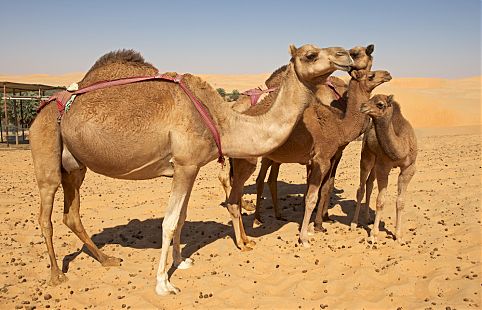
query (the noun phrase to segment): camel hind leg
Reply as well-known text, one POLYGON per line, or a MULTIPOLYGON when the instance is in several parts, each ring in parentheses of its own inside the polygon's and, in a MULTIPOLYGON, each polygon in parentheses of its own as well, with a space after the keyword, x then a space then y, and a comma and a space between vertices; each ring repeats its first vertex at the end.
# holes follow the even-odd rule
POLYGON ((374 185, 374 181, 376 177, 375 169, 373 167, 370 173, 366 182, 365 205, 364 210, 364 214, 365 222, 367 226, 373 223, 373 219, 370 218, 370 200, 374 185))
POLYGON ((51 104, 40 111, 30 129, 30 142, 35 174, 40 194, 40 207, 39 222, 42 234, 45 240, 50 261, 50 270, 51 272, 50 285, 57 285, 67 280, 64 274, 60 269, 57 263, 56 256, 53 245, 53 227, 51 219, 55 194, 61 182, 61 148, 60 129, 57 120, 58 113, 55 104, 51 104))
MULTIPOLYGON (((359 187, 357 191, 357 199, 355 212, 351 224, 351 229, 353 230, 357 228, 359 215, 361 206, 361 202, 365 193, 365 188, 367 183, 367 179, 368 179, 375 164, 376 156, 367 150, 368 149, 363 148, 361 153, 360 166, 359 187)), ((370 193, 372 188, 373 180, 372 178, 371 182, 370 193)), ((368 212, 368 210, 365 211, 368 212)))
MULTIPOLYGON (((227 162, 221 169, 218 175, 218 178, 225 192, 226 198, 227 203, 232 187, 233 170, 232 165, 233 159, 229 158, 227 162)), ((254 211, 256 206, 252 203, 248 201, 241 198, 241 206, 244 210, 249 211, 254 211)))
POLYGON ((416 171, 415 163, 411 165, 403 168, 402 168, 398 178, 398 194, 396 204, 396 232, 395 236, 398 243, 403 243, 402 237, 401 222, 402 213, 404 208, 404 202, 407 188, 409 183, 414 175, 416 171))
POLYGON ((64 192, 64 211, 63 220, 64 224, 70 228, 85 245, 96 259, 104 266, 119 266, 122 260, 118 258, 108 256, 103 253, 91 239, 87 233, 81 221, 79 210, 80 210, 80 188, 83 182, 87 168, 83 167, 81 169, 75 170, 69 173, 62 169, 62 184, 64 192))
POLYGON ((379 227, 384 207, 387 188, 388 182, 388 178, 391 167, 390 165, 385 165, 382 163, 376 163, 375 170, 378 188, 378 194, 376 204, 376 211, 374 223, 373 228, 371 231, 370 235, 372 243, 377 242, 377 238, 379 233, 379 227))
POLYGON ((269 186, 272 198, 273 206, 275 214, 276 219, 286 221, 286 219, 281 215, 281 211, 279 205, 277 186, 277 182, 281 163, 273 162, 268 179, 268 186, 269 186))
POLYGON ((260 212, 263 190, 264 192, 264 185, 265 179, 268 169, 272 166, 273 162, 270 160, 266 158, 262 158, 260 172, 259 170, 258 176, 256 180, 256 191, 257 193, 255 210, 254 217, 254 224, 259 225, 260 225, 264 222, 261 218, 260 212))
POLYGON ((230 194, 227 207, 231 217, 236 239, 235 241, 237 246, 243 251, 252 250, 252 246, 256 243, 253 241, 249 240, 245 232, 241 216, 240 206, 241 198, 242 198, 244 185, 246 181, 256 169, 257 158, 251 158, 249 159, 233 159, 233 166, 234 171, 232 189, 230 194))

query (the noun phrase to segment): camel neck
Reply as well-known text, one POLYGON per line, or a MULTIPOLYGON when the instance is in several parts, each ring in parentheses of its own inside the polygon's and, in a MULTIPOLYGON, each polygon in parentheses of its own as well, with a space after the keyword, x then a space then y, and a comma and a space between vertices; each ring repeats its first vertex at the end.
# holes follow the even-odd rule
POLYGON ((324 87, 325 87, 329 77, 333 72, 330 72, 326 74, 318 77, 315 80, 303 83, 312 93, 317 94, 318 92, 322 92, 325 91, 324 87))
POLYGON ((342 120, 343 124, 342 129, 343 127, 344 139, 347 144, 352 141, 362 134, 365 128, 368 121, 368 116, 360 111, 360 108, 363 103, 369 100, 370 96, 370 92, 363 87, 360 82, 354 79, 351 79, 348 88, 348 90, 345 97, 347 101, 346 111, 342 120))
POLYGON ((286 73, 277 95, 268 111, 263 114, 253 116, 239 113, 230 109, 224 109, 220 112, 224 114, 222 118, 222 134, 223 150, 226 155, 239 158, 260 156, 270 152, 285 142, 308 104, 313 97, 313 95, 305 85, 300 82, 295 71, 292 62, 287 67, 286 73))
POLYGON ((407 156, 409 149, 407 141, 396 134, 395 130, 394 125, 391 118, 379 118, 377 119, 373 119, 377 140, 379 144, 384 152, 390 159, 395 161, 403 158, 407 156))

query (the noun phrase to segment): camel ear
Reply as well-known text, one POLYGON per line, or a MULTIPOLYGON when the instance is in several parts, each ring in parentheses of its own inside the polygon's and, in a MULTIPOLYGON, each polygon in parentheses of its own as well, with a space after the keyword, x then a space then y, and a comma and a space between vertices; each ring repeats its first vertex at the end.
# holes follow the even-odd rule
POLYGON ((292 44, 290 44, 289 49, 290 55, 293 57, 295 57, 297 50, 297 48, 292 44))
POLYGON ((363 74, 362 70, 351 70, 350 73, 351 77, 356 80, 357 80, 361 79, 363 74))
POLYGON ((371 44, 367 46, 366 49, 366 53, 369 57, 373 52, 374 50, 374 46, 375 45, 371 44))
POLYGON ((393 105, 391 104, 393 100, 394 96, 393 94, 389 95, 387 98, 387 102, 389 106, 393 105))

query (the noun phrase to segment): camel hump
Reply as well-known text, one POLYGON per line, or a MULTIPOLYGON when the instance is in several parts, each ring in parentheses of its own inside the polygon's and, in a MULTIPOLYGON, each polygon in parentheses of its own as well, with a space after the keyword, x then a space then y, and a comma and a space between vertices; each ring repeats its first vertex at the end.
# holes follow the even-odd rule
POLYGON ((143 66, 150 67, 155 69, 154 66, 147 62, 145 60, 142 55, 138 52, 134 50, 130 49, 119 49, 121 50, 112 51, 100 57, 94 64, 90 69, 88 73, 104 66, 108 65, 112 63, 123 63, 127 65, 136 66, 143 66))
POLYGON ((287 67, 287 65, 285 65, 275 70, 265 82, 265 84, 268 88, 272 88, 280 86, 283 79, 284 78, 287 67))
POLYGON ((89 70, 79 84, 80 89, 100 81, 111 80, 129 77, 149 75, 154 75, 158 73, 158 70, 151 64, 145 61, 142 55, 138 52, 131 49, 119 49, 121 50, 112 51, 100 57, 89 70))

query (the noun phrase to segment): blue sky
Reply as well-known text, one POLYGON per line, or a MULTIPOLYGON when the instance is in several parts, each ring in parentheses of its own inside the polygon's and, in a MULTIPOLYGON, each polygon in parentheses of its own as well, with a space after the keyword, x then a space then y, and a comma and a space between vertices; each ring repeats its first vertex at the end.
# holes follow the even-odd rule
POLYGON ((122 48, 132 48, 139 51, 162 72, 167 71, 234 74, 271 72, 289 61, 288 45, 310 43, 320 46, 341 46, 347 48, 375 43, 374 69, 387 69, 395 77, 433 77, 456 78, 480 75, 481 65, 481 0, 357 1, 250 1, 189 0, 179 1, 110 1, 92 0, 74 1, 0 1, 0 19, 2 38, 0 53, 0 74, 24 74, 37 73, 58 74, 88 70, 98 57, 109 51, 122 48))

